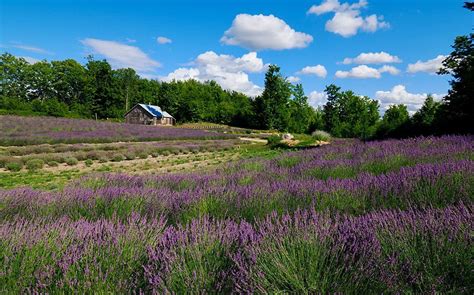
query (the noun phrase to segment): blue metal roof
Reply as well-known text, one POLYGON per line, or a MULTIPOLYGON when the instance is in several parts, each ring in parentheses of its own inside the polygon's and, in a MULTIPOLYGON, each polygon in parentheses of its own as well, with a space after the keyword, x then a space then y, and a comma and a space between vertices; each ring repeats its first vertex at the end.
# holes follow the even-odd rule
POLYGON ((160 107, 152 105, 144 104, 138 104, 152 115, 152 116, 160 118, 163 116, 163 112, 160 107))

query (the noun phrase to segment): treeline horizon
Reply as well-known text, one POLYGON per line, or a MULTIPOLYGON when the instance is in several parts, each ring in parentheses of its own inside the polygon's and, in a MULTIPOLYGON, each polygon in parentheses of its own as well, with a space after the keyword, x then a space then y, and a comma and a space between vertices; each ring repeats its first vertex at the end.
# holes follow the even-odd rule
POLYGON ((208 122, 247 128, 276 130, 297 133, 310 133, 316 130, 324 130, 337 137, 355 137, 363 139, 394 137, 398 138, 421 135, 454 133, 459 134, 474 133, 474 34, 456 37, 452 47, 453 51, 443 62, 443 66, 437 74, 452 75, 451 88, 442 102, 435 102, 429 94, 423 105, 413 116, 409 115, 406 104, 391 105, 381 118, 378 101, 365 96, 360 96, 349 90, 343 91, 336 85, 327 85, 325 91, 328 98, 326 105, 316 109, 310 106, 302 84, 293 85, 281 74, 278 65, 270 65, 265 76, 265 86, 262 94, 254 98, 235 91, 225 90, 215 81, 200 82, 193 80, 167 82, 142 78, 131 68, 113 69, 107 60, 96 60, 90 55, 84 65, 72 59, 49 62, 45 60, 31 64, 24 59, 5 52, 0 57, 0 114, 41 115, 64 117, 111 119, 122 120, 125 113, 137 103, 148 103, 158 105, 175 117, 178 123, 197 122, 208 122))

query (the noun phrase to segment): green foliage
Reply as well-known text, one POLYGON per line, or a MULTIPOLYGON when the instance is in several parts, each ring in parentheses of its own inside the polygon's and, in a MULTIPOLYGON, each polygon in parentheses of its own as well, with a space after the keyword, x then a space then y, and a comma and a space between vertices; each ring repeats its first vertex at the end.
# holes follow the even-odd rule
POLYGON ((93 162, 94 161, 90 159, 86 159, 84 162, 87 167, 88 167, 92 166, 93 162))
POLYGON ((24 165, 20 162, 14 161, 16 162, 10 162, 6 164, 5 163, 5 168, 8 170, 16 172, 21 170, 23 166, 24 165))
POLYGON ((375 132, 377 123, 379 119, 379 115, 378 110, 379 106, 378 102, 367 97, 362 97, 357 95, 351 91, 343 91, 342 93, 340 88, 332 84, 326 87, 325 91, 328 97, 328 101, 324 107, 324 111, 323 118, 326 130, 337 137, 355 137, 363 139, 369 139, 375 132))
POLYGON ((449 132, 474 132, 474 99, 472 96, 474 92, 474 33, 470 33, 469 35, 456 37, 453 46, 453 51, 443 62, 443 66, 438 74, 450 74, 453 78, 450 82, 451 88, 444 100, 439 118, 439 122, 438 126, 449 132))
POLYGON ((408 110, 406 105, 401 104, 397 105, 391 105, 386 111, 384 115, 382 120, 378 126, 377 131, 377 137, 381 138, 390 137, 400 137, 408 132, 408 128, 410 121, 408 110))
POLYGON ((44 164, 45 164, 43 160, 41 159, 30 159, 32 160, 28 160, 25 164, 28 170, 35 170, 43 168, 44 164))
POLYGON ((331 135, 327 132, 320 130, 316 130, 310 135, 314 138, 313 139, 320 141, 326 141, 326 142, 330 141, 331 137, 331 135))
POLYGON ((65 163, 70 166, 73 166, 78 164, 78 162, 77 158, 73 157, 69 157, 65 159, 65 163))
POLYGON ((290 120, 288 126, 288 131, 294 133, 308 133, 321 125, 321 116, 319 111, 311 107, 308 103, 308 97, 304 94, 304 90, 302 84, 298 84, 292 88, 292 92, 293 98, 289 101, 290 116, 290 120))
POLYGON ((274 129, 287 132, 290 118, 289 106, 291 94, 290 83, 283 78, 280 72, 280 67, 271 64, 265 76, 265 88, 261 96, 257 97, 255 101, 256 107, 256 111, 259 121, 259 125, 263 127, 263 129, 274 129))
POLYGON ((278 135, 272 135, 267 138, 268 144, 269 145, 274 145, 280 143, 281 139, 282 140, 280 136, 278 135))
POLYGON ((46 164, 48 164, 48 166, 52 167, 56 167, 60 164, 56 161, 50 161, 46 164))
POLYGON ((125 158, 125 156, 121 154, 115 154, 113 155, 111 160, 114 162, 119 162, 124 160, 125 158))

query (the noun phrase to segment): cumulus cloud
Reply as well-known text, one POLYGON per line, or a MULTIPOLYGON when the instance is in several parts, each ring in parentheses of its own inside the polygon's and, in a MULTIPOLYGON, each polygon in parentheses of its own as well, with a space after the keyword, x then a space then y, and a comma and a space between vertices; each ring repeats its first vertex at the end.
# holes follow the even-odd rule
POLYGON ((221 39, 221 43, 228 45, 237 45, 252 50, 260 50, 269 49, 278 50, 307 47, 313 40, 313 37, 305 33, 297 32, 281 19, 272 15, 260 15, 239 14, 234 19, 231 27, 226 31, 221 39))
POLYGON ((355 78, 362 79, 373 78, 377 79, 381 78, 382 74, 386 72, 392 75, 397 75, 400 71, 396 68, 392 66, 388 66, 386 65, 378 69, 370 67, 366 65, 361 65, 351 69, 350 71, 337 71, 334 75, 338 78, 355 78))
POLYGON ((319 15, 327 13, 334 13, 332 19, 328 20, 325 25, 325 29, 330 32, 346 37, 350 37, 356 35, 359 30, 367 32, 374 32, 380 29, 389 27, 389 24, 383 20, 383 16, 379 16, 375 14, 365 17, 361 15, 361 9, 366 7, 369 3, 365 0, 361 0, 355 4, 343 3, 342 4, 337 0, 325 0, 319 5, 314 5, 308 10, 308 14, 314 14, 319 15))
POLYGON ((266 66, 261 58, 258 58, 256 52, 251 52, 240 57, 236 57, 229 55, 219 55, 212 51, 208 51, 198 56, 192 64, 195 66, 188 68, 180 68, 170 73, 166 76, 160 79, 164 81, 181 80, 195 79, 202 82, 211 80, 215 81, 225 89, 241 92, 251 96, 258 96, 263 90, 249 79, 248 73, 256 73, 265 70, 266 66))
POLYGON ((308 102, 312 107, 316 108, 324 105, 327 101, 327 94, 324 92, 312 91, 308 96, 308 102))
POLYGON ((334 75, 338 78, 357 78, 361 79, 368 78, 380 78, 381 76, 380 72, 377 69, 369 67, 365 65, 361 65, 351 69, 350 71, 337 71, 334 75))
MULTIPOLYGON (((376 99, 380 101, 381 109, 383 112, 388 109, 390 105, 397 104, 403 104, 407 105, 408 111, 412 114, 422 106, 428 94, 426 93, 409 93, 404 85, 395 85, 391 90, 387 91, 377 91, 375 95, 376 99)), ((432 94, 433 98, 438 101, 442 99, 446 94, 432 94)))
POLYGON ((411 73, 422 72, 426 72, 431 74, 435 74, 442 66, 442 64, 443 60, 448 57, 444 55, 438 55, 436 58, 425 61, 418 60, 417 62, 413 64, 409 64, 407 68, 407 72, 411 73))
POLYGON ((172 43, 172 40, 166 37, 160 36, 158 37, 157 37, 156 41, 160 44, 167 44, 172 43))
POLYGON ((374 64, 395 63, 399 63, 403 61, 397 56, 394 56, 390 54, 383 51, 382 51, 377 53, 378 52, 372 53, 373 52, 359 54, 357 57, 353 58, 346 58, 343 60, 343 64, 374 64))
POLYGON ((384 73, 387 72, 392 75, 398 75, 400 72, 400 70, 393 66, 391 66, 385 65, 378 69, 380 73, 384 73))
POLYGON ((289 81, 291 83, 295 83, 300 81, 300 78, 296 76, 289 76, 288 78, 287 76, 287 81, 289 81))
POLYGON ((298 74, 311 75, 315 75, 319 77, 324 78, 327 76, 327 71, 325 67, 321 65, 317 65, 315 66, 307 66, 302 69, 298 72, 298 74))
POLYGON ((81 40, 82 44, 86 45, 96 53, 106 57, 114 68, 132 68, 139 72, 151 72, 161 65, 160 63, 152 59, 138 47, 132 46, 113 41, 95 39, 91 38, 86 38, 88 39, 81 40))

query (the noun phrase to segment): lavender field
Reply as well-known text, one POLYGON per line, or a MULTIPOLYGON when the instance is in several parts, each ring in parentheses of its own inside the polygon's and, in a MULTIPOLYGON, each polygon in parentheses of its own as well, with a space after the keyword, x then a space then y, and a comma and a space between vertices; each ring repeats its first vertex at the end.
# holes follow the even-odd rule
POLYGON ((227 138, 232 137, 231 135, 212 133, 202 130, 139 125, 79 119, 74 119, 47 117, 30 117, 8 116, 0 116, 0 145, 29 145, 47 143, 95 143, 125 141, 136 141, 190 139, 208 139, 227 138))
POLYGON ((441 293, 472 294, 474 290, 473 254, 474 202, 474 136, 443 136, 362 143, 355 140, 334 140, 330 146, 282 153, 270 158, 253 158, 229 163, 212 171, 177 174, 136 176, 108 173, 87 175, 70 183, 61 191, 46 191, 21 188, 0 191, 0 291, 8 293, 30 292, 51 293, 73 292, 156 293, 370 293, 441 293))

